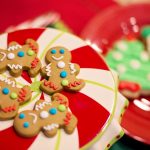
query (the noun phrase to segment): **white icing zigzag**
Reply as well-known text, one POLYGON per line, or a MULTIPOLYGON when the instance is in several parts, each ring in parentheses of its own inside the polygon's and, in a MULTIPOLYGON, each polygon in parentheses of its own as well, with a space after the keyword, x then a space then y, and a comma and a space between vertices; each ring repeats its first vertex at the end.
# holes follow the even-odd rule
POLYGON ((0 60, 1 61, 3 61, 6 57, 6 53, 2 52, 0 52, 0 54, 4 55, 3 56, 0 60))
POLYGON ((37 121, 37 115, 33 113, 30 113, 28 114, 34 117, 33 120, 34 125, 37 121))
POLYGON ((11 64, 6 65, 11 69, 17 69, 15 70, 20 69, 22 69, 22 66, 19 64, 16 65, 14 64, 11 65, 11 64))
POLYGON ((38 104, 38 105, 35 106, 35 110, 37 110, 37 111, 44 108, 46 104, 47 105, 51 105, 51 102, 49 101, 43 101, 43 102, 38 104))
POLYGON ((74 74, 76 71, 75 67, 73 63, 69 63, 70 68, 71 70, 71 74, 74 74))
POLYGON ((42 128, 45 130, 51 131, 52 130, 59 127, 59 125, 58 124, 54 124, 53 122, 53 124, 45 126, 42 128))
POLYGON ((10 46, 8 49, 8 51, 13 51, 19 49, 17 48, 22 48, 22 46, 18 44, 16 45, 10 46))
POLYGON ((0 81, 2 81, 8 84, 8 85, 12 85, 12 87, 16 87, 16 85, 15 81, 11 81, 10 79, 4 78, 0 76, 0 81))
POLYGON ((51 63, 47 65, 46 68, 47 76, 51 76, 51 63))

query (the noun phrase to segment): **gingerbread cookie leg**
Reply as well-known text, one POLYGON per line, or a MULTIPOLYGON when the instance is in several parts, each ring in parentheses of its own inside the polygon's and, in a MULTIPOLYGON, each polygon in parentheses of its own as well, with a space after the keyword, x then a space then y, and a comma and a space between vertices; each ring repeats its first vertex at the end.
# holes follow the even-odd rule
POLYGON ((10 65, 9 63, 10 74, 13 76, 16 76, 17 77, 21 75, 22 73, 22 67, 18 65, 12 64, 14 65, 10 65), (12 68, 14 69, 11 69, 12 68), (16 69, 15 70, 15 68, 16 68, 16 69), (20 68, 20 69, 19 70, 19 68, 20 68))
POLYGON ((80 79, 74 79, 70 80, 67 86, 64 86, 65 89, 71 91, 78 91, 82 89, 85 85, 85 84, 84 80, 80 79))
POLYGON ((20 105, 26 103, 28 100, 29 102, 30 97, 31 99, 32 94, 30 90, 29 86, 23 86, 25 87, 21 88, 18 94, 18 103, 19 101, 20 105))
POLYGON ((57 82, 49 80, 47 81, 48 80, 43 80, 41 84, 40 89, 46 93, 51 95, 52 94, 58 92, 62 90, 62 88, 61 84, 56 84, 57 82))
POLYGON ((53 123, 51 124, 49 124, 43 127, 43 133, 48 137, 52 137, 56 135, 59 127, 59 124, 53 123))
POLYGON ((31 65, 31 69, 28 71, 30 76, 33 77, 35 77, 39 72, 41 68, 41 63, 38 58, 36 58, 32 61, 31 65))

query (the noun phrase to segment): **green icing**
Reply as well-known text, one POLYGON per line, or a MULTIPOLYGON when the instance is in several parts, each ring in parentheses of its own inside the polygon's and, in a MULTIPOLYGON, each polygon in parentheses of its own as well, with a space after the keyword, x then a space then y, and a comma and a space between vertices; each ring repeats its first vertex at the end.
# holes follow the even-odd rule
POLYGON ((34 92, 39 92, 40 90, 40 86, 41 82, 39 81, 35 81, 37 82, 33 82, 31 85, 31 90, 34 92))
POLYGON ((107 54, 106 59, 107 62, 110 67, 118 72, 121 80, 126 80, 136 82, 140 84, 143 89, 148 90, 150 89, 150 57, 149 59, 148 54, 145 50, 144 52, 144 45, 141 41, 135 40, 133 41, 121 40, 117 42, 116 42, 113 47, 111 51, 107 54))

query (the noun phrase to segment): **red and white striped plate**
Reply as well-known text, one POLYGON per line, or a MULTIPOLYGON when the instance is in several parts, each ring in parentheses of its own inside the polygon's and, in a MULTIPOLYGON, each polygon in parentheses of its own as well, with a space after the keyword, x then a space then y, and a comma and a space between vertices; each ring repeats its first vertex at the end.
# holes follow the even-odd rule
MULTIPOLYGON (((38 56, 42 62, 43 66, 45 65, 45 55, 48 49, 54 46, 61 45, 67 48, 71 51, 72 55, 72 62, 75 62, 79 64, 81 68, 79 75, 79 77, 84 79, 86 81, 86 85, 79 93, 75 93, 61 92, 69 98, 70 107, 71 111, 75 114, 78 119, 78 125, 74 133, 68 136, 64 131, 60 129, 55 137, 51 138, 47 138, 41 133, 33 138, 23 138, 17 135, 14 131, 12 126, 13 124, 13 120, 7 121, 0 121, 0 149, 16 149, 27 150, 25 149, 33 150, 39 149, 64 150, 69 149, 74 150, 91 148, 96 150, 99 149, 104 149, 108 147, 123 135, 123 132, 119 124, 119 119, 123 112, 127 102, 117 91, 117 80, 104 61, 102 57, 82 40, 76 36, 53 29, 28 29, 24 30, 21 30, 1 35, 0 38, 0 48, 7 48, 7 44, 12 41, 16 41, 22 45, 27 38, 32 38, 38 42, 39 46, 39 51, 38 56)), ((40 75, 34 78, 30 78, 26 72, 23 72, 21 77, 16 78, 18 86, 26 85, 30 85, 32 88, 36 87, 41 79, 40 75)), ((34 90, 31 101, 21 106, 19 111, 30 109, 32 109, 36 101, 41 97, 45 99, 50 99, 50 96, 46 95, 39 90, 34 88, 34 90)), ((8 72, 1 74, 5 77, 9 76, 8 72)))

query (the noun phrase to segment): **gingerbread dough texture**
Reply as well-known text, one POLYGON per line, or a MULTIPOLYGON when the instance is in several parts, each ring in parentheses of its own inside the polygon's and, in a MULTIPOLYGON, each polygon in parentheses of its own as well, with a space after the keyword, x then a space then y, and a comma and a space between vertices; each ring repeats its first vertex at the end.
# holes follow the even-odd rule
POLYGON ((7 70, 9 70, 11 75, 16 77, 20 76, 23 70, 27 70, 30 76, 32 77, 36 76, 39 72, 41 67, 41 64, 38 58, 37 57, 38 50, 38 46, 37 42, 32 39, 27 39, 24 45, 21 45, 14 41, 10 43, 7 49, 7 50, 0 49, 0 73, 2 73, 6 71, 7 70))
POLYGON ((34 110, 27 110, 20 113, 15 117, 14 124, 14 128, 18 134, 24 137, 32 137, 38 135, 38 134, 41 130, 47 137, 52 137, 56 135, 58 128, 64 128, 65 132, 69 134, 73 133, 73 132, 77 125, 77 119, 69 110, 68 105, 69 107, 68 99, 63 95, 59 93, 55 93, 52 97, 52 101, 41 100, 37 101, 35 105, 34 110))
POLYGON ((12 78, 4 78, 0 76, 0 120, 8 120, 14 118, 17 114, 19 107, 19 105, 21 105, 30 100, 31 96, 31 91, 29 87, 30 86, 25 86, 21 88, 16 87, 16 83, 15 79, 11 77, 12 78))
POLYGON ((78 91, 83 88, 85 84, 84 80, 80 79, 78 79, 75 77, 79 74, 80 68, 78 64, 71 63, 71 54, 68 49, 65 48, 60 46, 56 46, 58 47, 54 47, 49 50, 46 55, 46 61, 48 65, 42 68, 41 71, 42 77, 43 75, 46 79, 43 80, 40 87, 44 92, 48 94, 52 94, 58 92, 59 92, 64 89, 70 91, 78 91))

